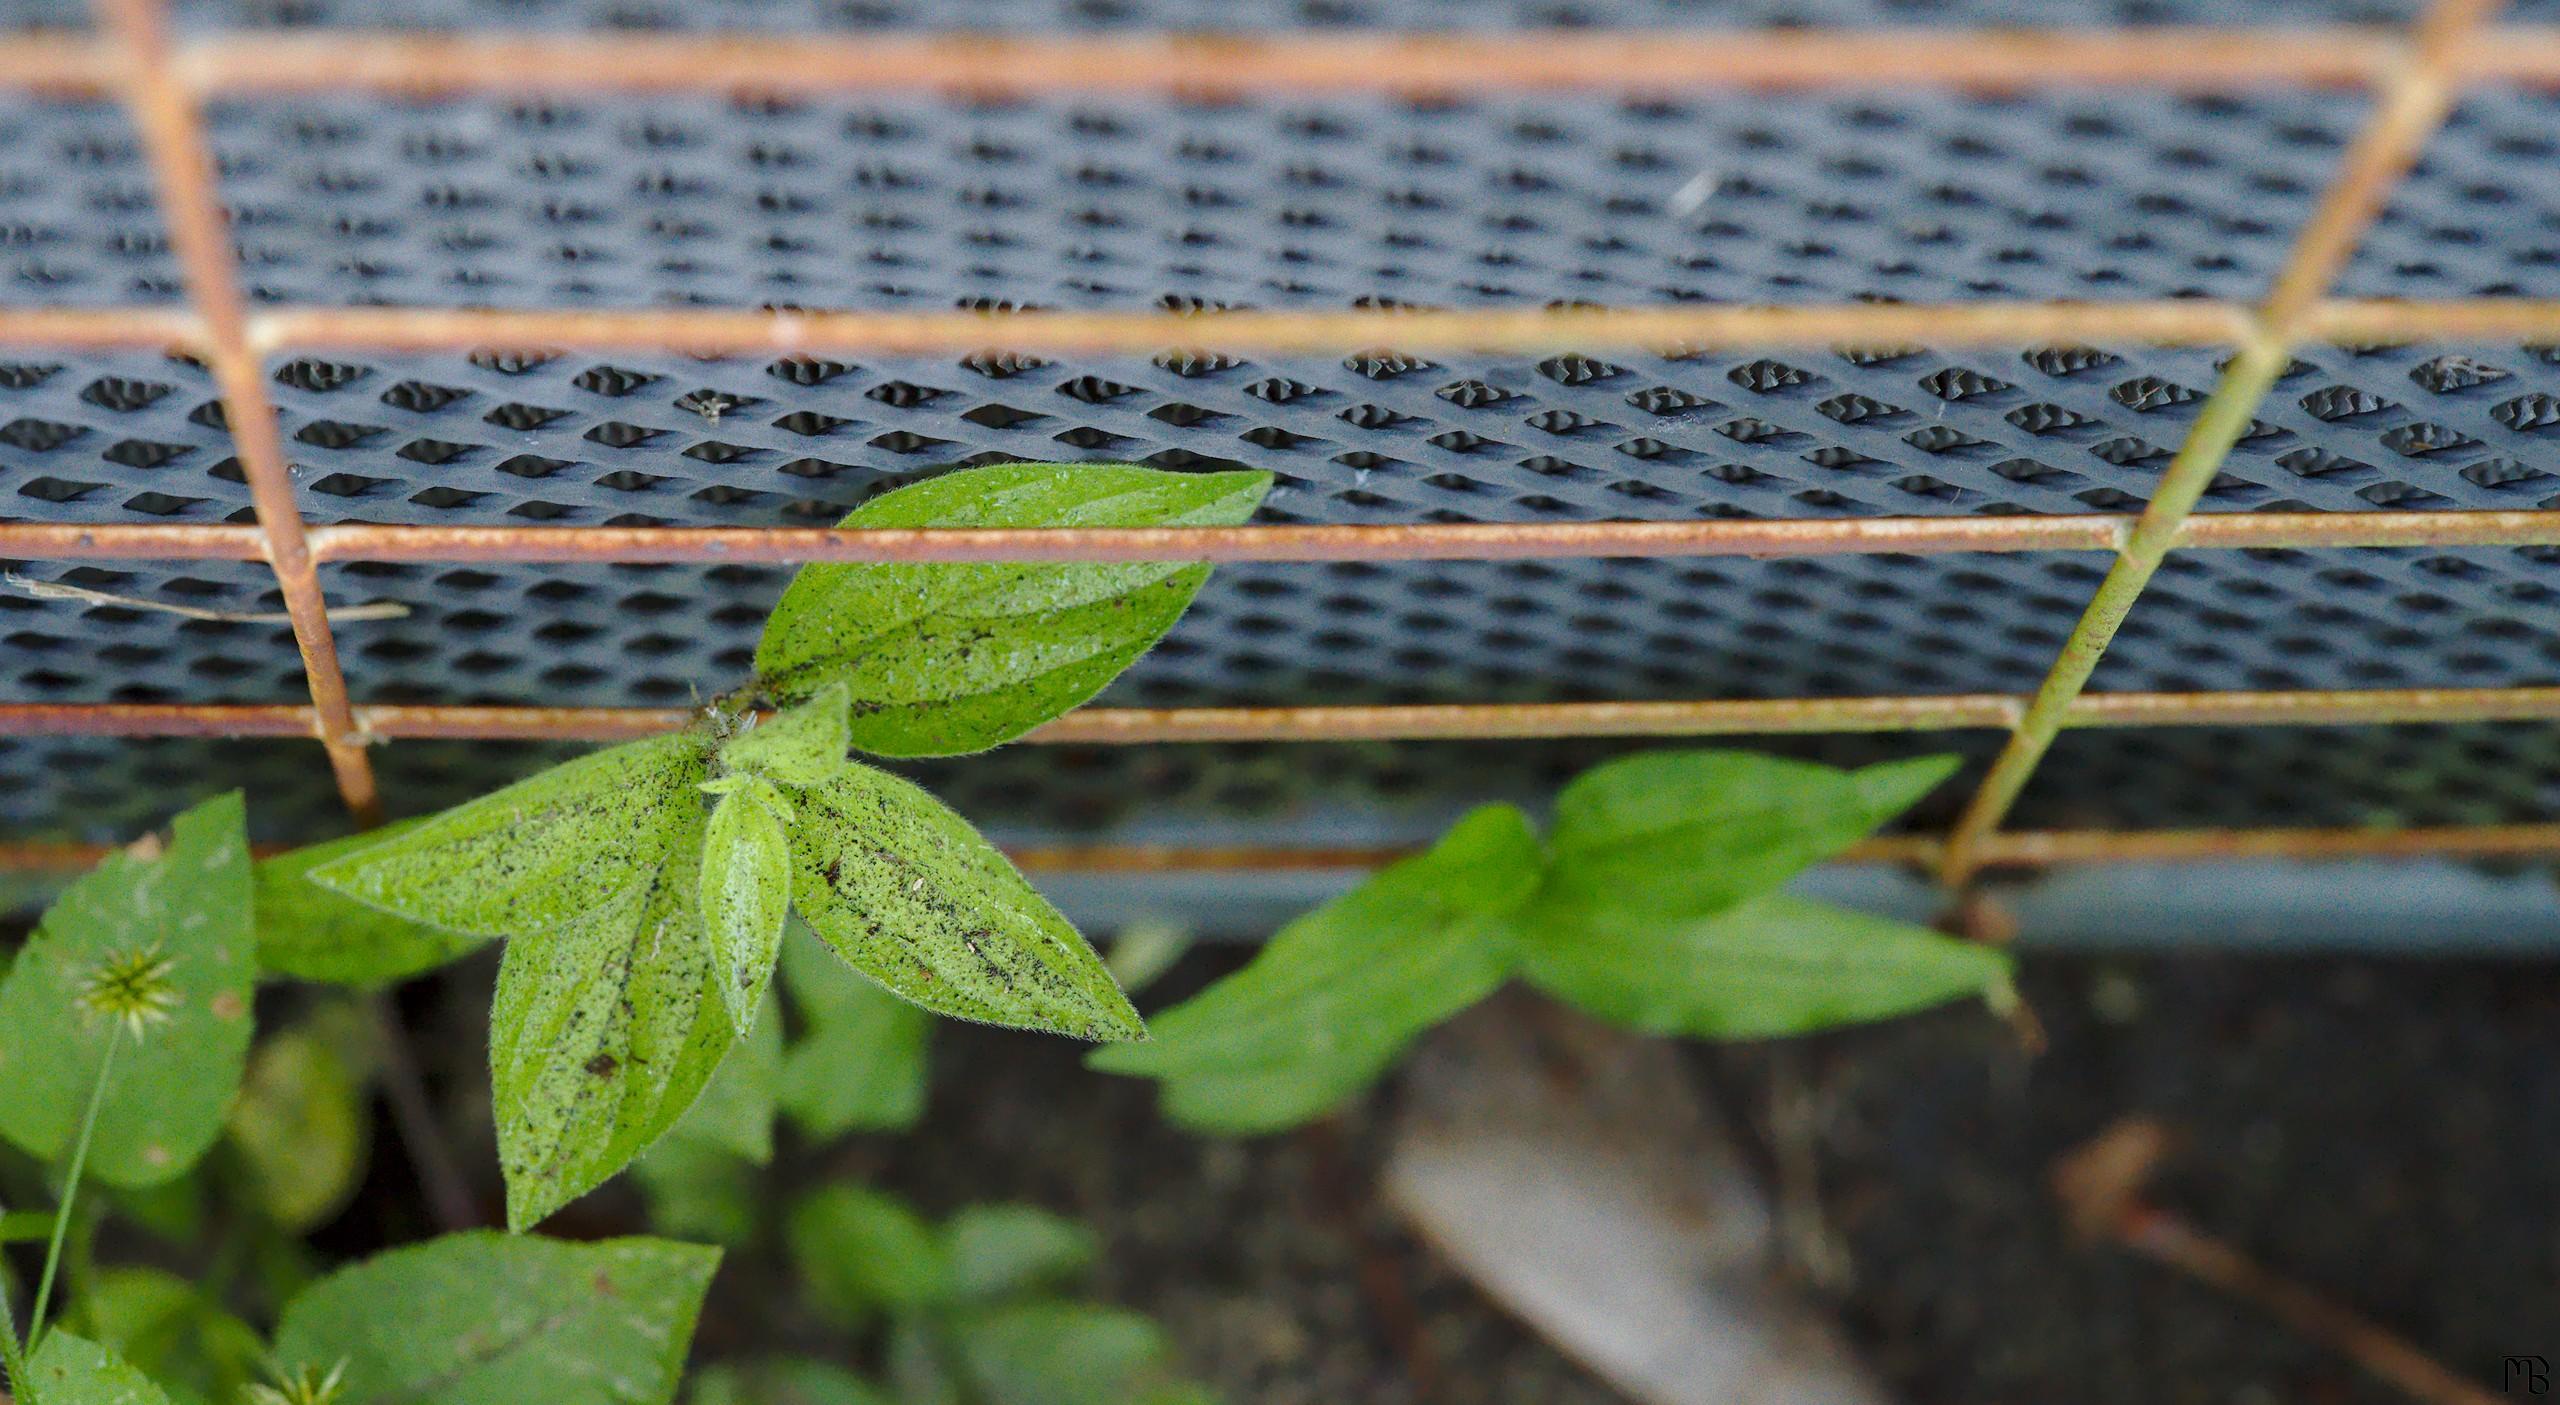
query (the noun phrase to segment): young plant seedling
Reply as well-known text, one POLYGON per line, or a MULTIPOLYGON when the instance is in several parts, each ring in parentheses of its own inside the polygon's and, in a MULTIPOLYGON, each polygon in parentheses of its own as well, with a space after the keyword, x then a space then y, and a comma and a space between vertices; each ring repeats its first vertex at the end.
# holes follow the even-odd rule
MULTIPOLYGON (((1173 626, 1208 575, 1205 564, 1146 563, 818 564, 799 572, 766 623, 752 680, 714 702, 687 730, 597 752, 367 843, 351 841, 301 871, 309 884, 446 938, 393 929, 383 977, 481 939, 506 941, 492 1017, 491 1074, 510 1227, 526 1228, 613 1175, 675 1125, 763 1005, 788 915, 794 911, 845 964, 916 1007, 944 1015, 1110 1042, 1142 1038, 1145 1026, 1086 941, 966 821, 912 783, 849 759, 850 749, 887 757, 953 756, 1002 744, 1091 698, 1173 626)), ((1250 517, 1272 481, 1262 473, 1175 474, 1138 467, 1012 464, 955 472, 883 495, 844 520, 852 528, 1225 525, 1250 517)), ((302 969, 349 970, 342 953, 295 951, 302 969)))
POLYGON ((1803 868, 1840 852, 1916 802, 1954 770, 1954 758, 1930 757, 1850 771, 1744 753, 1690 750, 1629 757, 1588 771, 1561 792, 1546 842, 1517 808, 1488 805, 1463 818, 1430 851, 1387 867, 1349 892, 1288 925, 1243 969, 1155 1019, 1152 1042, 1095 1050, 1092 1067, 1161 1080, 1166 1115, 1197 1131, 1243 1135, 1281 1130, 1320 1116, 1376 1081, 1415 1039, 1515 977, 1607 1021, 1642 1032, 1712 1039, 1775 1038, 1888 1017, 1973 995, 2002 1007, 2014 1001, 2005 953, 1775 891, 1803 868))

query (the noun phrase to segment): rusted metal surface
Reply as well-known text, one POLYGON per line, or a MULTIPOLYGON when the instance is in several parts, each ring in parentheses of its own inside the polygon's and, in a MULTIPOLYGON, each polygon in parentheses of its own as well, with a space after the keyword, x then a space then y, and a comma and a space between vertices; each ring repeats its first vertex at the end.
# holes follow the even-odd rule
POLYGON ((356 730, 315 561, 309 549, 261 360, 249 344, 247 311, 202 113, 186 89, 174 81, 166 12, 161 0, 95 0, 100 25, 112 37, 118 62, 116 84, 141 137, 159 195, 158 204, 203 333, 203 352, 216 382, 239 464, 250 487, 267 554, 287 605, 319 724, 317 729, 345 802, 360 819, 378 817, 380 805, 369 761, 354 735, 356 730))
MULTIPOLYGON (((1342 524, 1180 528, 848 530, 801 528, 678 528, 347 525, 310 528, 306 539, 315 561, 509 562, 1108 561, 1163 559, 1229 562, 1897 554, 2111 550, 2135 521, 2121 513, 2023 516, 1645 522, 1342 524)), ((2205 513, 2185 519, 2176 542, 2180 549, 2238 549, 2560 545, 2560 510, 2205 513)), ((238 525, 0 523, 0 557, 23 559, 267 559, 263 531, 238 525)))
POLYGON ((0 735, 93 735, 143 737, 317 737, 316 714, 305 704, 244 705, 224 704, 66 704, 0 703, 0 735))
MULTIPOLYGON (((2058 515, 1980 518, 1637 522, 1348 524, 1146 528, 902 529, 350 526, 316 528, 314 546, 322 560, 445 561, 778 562, 811 561, 1206 561, 1479 560, 1548 557, 1756 556, 2112 549, 2124 517, 2058 515)), ((2560 531, 2560 512, 2547 525, 2560 531)))
MULTIPOLYGON (((1294 707, 1082 708, 1031 732, 1025 742, 1059 745, 1127 745, 1267 741, 1486 740, 1622 736, 1760 735, 2005 729, 2016 726, 2028 699, 2000 693, 1868 697, 1294 707)), ((2560 719, 2560 687, 2084 694, 2071 704, 2064 722, 2069 729, 2251 725, 2357 725, 2560 719)), ((690 709, 385 704, 354 708, 358 739, 371 743, 425 739, 613 742, 652 736, 688 725, 698 715, 690 709)), ((0 704, 0 734, 241 737, 318 736, 319 716, 308 704, 0 704)))
POLYGON ((787 354, 950 355, 997 347, 1018 353, 1147 355, 1193 346, 1265 354, 1326 353, 1383 345, 1408 353, 1652 349, 1751 348, 1778 345, 2026 345, 2125 342, 2165 345, 2226 345, 2245 331, 2245 312, 2226 303, 2167 301, 1662 307, 1157 311, 741 311, 684 308, 614 311, 331 307, 282 309, 260 314, 254 334, 263 349, 419 351, 504 347, 600 350, 646 348, 700 355, 787 354))

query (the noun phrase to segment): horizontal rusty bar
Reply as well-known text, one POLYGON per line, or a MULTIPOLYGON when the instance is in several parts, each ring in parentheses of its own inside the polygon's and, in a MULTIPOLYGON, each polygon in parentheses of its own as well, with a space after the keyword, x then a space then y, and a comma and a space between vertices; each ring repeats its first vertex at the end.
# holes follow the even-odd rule
POLYGON ((1978 854, 1984 868, 2025 868, 2094 863, 2163 863, 2256 859, 2326 860, 2331 859, 2451 857, 2485 858, 2560 855, 2560 823, 2525 823, 2506 825, 2387 828, 2325 828, 2203 829, 2131 831, 2014 831, 1987 836, 1978 854))
MULTIPOLYGON (((344 525, 313 528, 311 546, 322 561, 520 562, 1093 561, 1168 559, 1219 561, 1456 560, 1589 557, 1783 556, 2106 550, 2113 548, 2132 519, 2113 514, 1629 522, 1270 525, 1227 528, 842 530, 811 528, 662 528, 344 525)), ((2189 519, 2178 543, 2182 548, 2233 549, 2560 545, 2560 511, 2521 510, 2210 514, 2189 519)), ((255 527, 225 524, 69 524, 0 522, 0 559, 265 559, 264 539, 255 527)))
POLYGON ((308 704, 158 704, 0 703, 0 735, 87 735, 141 737, 318 737, 315 713, 308 704))
MULTIPOLYGON (((469 351, 491 346, 670 350, 702 355, 830 353, 884 355, 962 354, 992 347, 1026 352, 1141 355, 1209 345, 1235 352, 1340 353, 1385 345, 1409 352, 1704 349, 1786 345, 2031 345, 2123 342, 2168 345, 2230 345, 2242 338, 2246 311, 2228 303, 2170 300, 2084 303, 1857 304, 1756 307, 1275 311, 771 312, 709 309, 591 310, 301 307, 252 313, 249 335, 261 350, 469 351)), ((2342 300, 2312 305, 2298 329, 2313 340, 2347 344, 2560 339, 2560 300, 2477 298, 2434 301, 2342 300)), ((0 309, 0 344, 153 348, 197 346, 203 329, 182 309, 143 307, 0 309)))
MULTIPOLYGON (((1785 556, 1831 554, 2112 549, 2125 518, 2095 514, 1979 517, 1610 522, 1251 525, 1237 527, 920 529, 334 526, 314 529, 314 548, 323 560, 708 562, 889 561, 1205 561, 1476 560, 1544 557, 1785 556)), ((2553 513, 2549 527, 2560 540, 2560 513, 2553 513)))
MULTIPOLYGON (((1043 744, 1122 745, 1256 741, 1297 742, 1996 730, 2014 726, 2024 699, 2000 693, 1877 697, 1154 709, 1079 708, 1025 738, 1043 744)), ((2165 693, 2091 693, 2076 701, 2065 719, 2070 728, 2259 725, 2369 725, 2560 718, 2560 687, 2165 693)), ((689 724, 692 709, 379 704, 355 708, 359 734, 369 742, 415 739, 617 741, 656 735, 689 724)), ((308 706, 275 704, 87 704, 0 704, 0 733, 243 737, 316 735, 308 706)))
POLYGON ((2560 340, 2560 299, 2472 298, 2443 300, 2360 299, 2327 301, 2313 305, 2304 314, 2298 330, 2307 338, 2334 344, 2384 344, 2466 342, 2514 342, 2560 340))
POLYGON ((266 550, 262 529, 252 525, 210 524, 79 524, 0 522, 0 558, 50 560, 97 559, 154 560, 265 560, 266 550))
POLYGON ((485 91, 558 93, 724 91, 795 94, 884 91, 1212 95, 1568 89, 1620 91, 1896 86, 2003 90, 2103 84, 2200 90, 2271 84, 2356 85, 2373 81, 2396 52, 2391 30, 2357 27, 2261 29, 2162 26, 2119 29, 1530 30, 1492 34, 1304 30, 1273 33, 751 35, 438 34, 322 31, 200 41, 183 57, 187 78, 208 92, 262 94, 365 90, 420 96, 485 91))
MULTIPOLYGON (((106 307, 0 307, 0 345, 81 349, 200 349, 205 336, 201 319, 188 309, 164 306, 110 306, 106 307)), ((0 52, 5 52, 6 42, 0 42, 0 52)))
MULTIPOLYGON (((2009 831, 1986 836, 1981 853, 1984 868, 2015 869, 2127 863, 2191 863, 2220 861, 2560 857, 2560 823, 2390 828, 2293 828, 2009 831)), ((1004 846, 1009 858, 1028 873, 1127 873, 1363 871, 1413 854, 1413 847, 1391 845, 1327 847, 1090 843, 1004 846)), ((71 872, 91 867, 111 851, 110 846, 75 842, 0 842, 0 872, 71 872)), ((1886 835, 1854 845, 1841 856, 1844 862, 1926 867, 1942 843, 1934 834, 1886 835)), ((282 846, 258 845, 261 858, 281 851, 282 846)))
POLYGON ((2246 313, 2234 305, 2196 300, 2099 302, 1519 308, 1164 311, 752 311, 687 308, 613 310, 306 307, 272 309, 256 316, 252 333, 262 347, 322 350, 423 351, 508 347, 595 350, 643 348, 706 356, 752 354, 958 355, 995 347, 1022 353, 1153 355, 1170 349, 1208 347, 1230 352, 1335 354, 1382 345, 1409 352, 1750 348, 1777 345, 2020 345, 2103 343, 2227 346, 2245 334, 2246 313))

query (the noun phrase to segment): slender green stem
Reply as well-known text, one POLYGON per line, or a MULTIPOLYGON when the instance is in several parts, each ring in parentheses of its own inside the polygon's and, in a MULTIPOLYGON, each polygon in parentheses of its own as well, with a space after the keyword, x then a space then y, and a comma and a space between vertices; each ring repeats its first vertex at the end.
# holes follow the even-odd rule
POLYGON ((4 1274, 0 1276, 0 1368, 5 1368, 6 1384, 18 1405, 37 1405, 37 1392, 28 1364, 28 1352, 20 1342, 4 1274))
POLYGON ((105 1050, 73 1152, 48 1251, 30 1314, 28 1330, 31 1350, 41 1340, 46 1311, 74 1210, 75 1200, 124 1029, 120 1022, 110 1024, 105 1050))

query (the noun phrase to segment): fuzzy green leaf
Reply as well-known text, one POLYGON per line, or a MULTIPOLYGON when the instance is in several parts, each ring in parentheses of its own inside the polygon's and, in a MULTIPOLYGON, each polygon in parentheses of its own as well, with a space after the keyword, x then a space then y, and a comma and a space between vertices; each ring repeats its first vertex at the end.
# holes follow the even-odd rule
POLYGON ((811 1137, 825 1139, 856 1130, 898 1130, 913 1126, 925 1109, 930 1016, 851 970, 804 927, 795 927, 786 938, 781 963, 785 984, 802 1019, 805 1033, 785 1054, 779 1088, 782 1109, 811 1137))
POLYGON ((271 1034, 253 1050, 241 1088, 226 1118, 228 1136, 246 1168, 256 1200, 283 1230, 300 1235, 329 1220, 355 1191, 370 1146, 367 1079, 370 1033, 352 1007, 322 1007, 300 1025, 271 1034))
POLYGON ((720 796, 706 827, 700 874, 701 910, 714 972, 732 1026, 741 1030, 750 1028, 764 1000, 778 957, 789 905, 791 869, 787 835, 788 806, 769 783, 757 780, 720 796))
POLYGON ((791 829, 794 905, 810 928, 849 964, 904 999, 942 1015, 1101 1040, 1142 1038, 1144 1026, 1085 939, 966 821, 913 783, 855 764, 824 786, 793 792, 799 814, 791 829))
POLYGON ((453 1405, 662 1405, 673 1399, 700 1304, 720 1257, 717 1249, 635 1237, 580 1244, 473 1231, 382 1254, 324 1279, 296 1297, 283 1314, 274 1352, 281 1372, 345 1365, 346 1401, 374 1405, 399 1401, 453 1405))
POLYGON ((839 684, 825 688, 803 705, 785 709, 727 741, 718 749, 716 769, 723 777, 750 776, 795 786, 820 785, 847 765, 851 739, 848 690, 839 684))
POLYGON ((1089 1227, 1027 1204, 984 1204, 965 1207, 952 1216, 943 1230, 959 1296, 978 1301, 1027 1290, 1057 1288, 1085 1272, 1098 1257, 1099 1241, 1089 1227))
POLYGON ((696 788, 705 769, 698 749, 658 752, 657 769, 643 777, 624 770, 622 783, 645 788, 644 803, 626 808, 614 863, 630 884, 538 933, 509 939, 500 969, 491 1028, 492 1091, 511 1227, 527 1227, 616 1173, 677 1120, 693 1102, 734 1039, 695 894, 705 825, 696 788))
POLYGON ((1532 945, 1524 974, 1536 986, 1609 1022, 1642 1032, 1716 1039, 1767 1038, 1801 1034, 1900 1015, 1972 995, 2003 1003, 2010 998, 2011 960, 2005 953, 1911 925, 1780 894, 1757 897, 1714 916, 1666 929, 1596 928, 1532 945))
POLYGON ((251 926, 251 865, 243 831, 243 801, 236 793, 205 801, 177 818, 171 841, 156 859, 120 850, 73 884, 46 914, 0 987, 0 1134, 42 1160, 66 1153, 85 1111, 111 1035, 120 1042, 86 1170, 110 1186, 148 1186, 175 1178, 202 1156, 221 1130, 224 1110, 240 1080, 250 1037, 256 941, 251 926), (119 969, 132 970, 159 996, 133 1008, 139 1036, 103 1010, 96 979, 119 969))
MULTIPOLYGON (((594 752, 360 846, 310 869, 312 881, 375 908, 451 931, 485 937, 523 937, 592 924, 595 913, 653 880, 663 858, 649 840, 662 830, 666 813, 698 814, 702 803, 695 788, 705 779, 704 740, 686 731, 594 752)), ((689 868, 698 863, 699 847, 684 855, 689 868)))
POLYGON ((80 1298, 77 1313, 88 1338, 133 1366, 165 1390, 177 1405, 229 1405, 239 1390, 256 1378, 266 1347, 257 1332, 188 1280, 156 1268, 111 1268, 98 1271, 80 1298))
POLYGON ((1553 868, 1534 908, 1536 926, 1583 931, 1605 928, 1652 932, 1707 916, 1776 887, 1809 865, 1842 851, 1951 773, 1954 758, 1925 758, 1853 771, 1729 750, 1648 753, 1603 764, 1574 779, 1558 797, 1550 841, 1553 868))
POLYGON ((255 863, 254 870, 258 961, 267 974, 367 989, 382 988, 441 966, 479 947, 486 938, 443 930, 390 914, 307 880, 311 870, 343 856, 390 840, 416 826, 413 820, 307 847, 255 863))
POLYGON ((862 1187, 838 1184, 824 1188, 792 1207, 787 1232, 792 1256, 812 1294, 842 1320, 856 1323, 881 1310, 908 1310, 946 1305, 956 1296, 957 1282, 949 1255, 931 1228, 903 1200, 862 1187))
POLYGON ((1139 1313, 1100 1305, 1062 1301, 1018 1303, 962 1314, 951 1329, 965 1375, 985 1405, 1127 1405, 1165 1374, 1172 1353, 1161 1327, 1139 1313))
POLYGON ((1526 817, 1510 806, 1486 806, 1467 815, 1430 851, 1390 866, 1340 897, 1287 925, 1246 968, 1153 1020, 1151 1042, 1098 1049, 1087 1060, 1097 1070, 1165 1079, 1166 1115, 1197 1130, 1237 1134, 1275 1131, 1312 1118, 1366 1087, 1421 1033, 1493 991, 1509 975, 1517 958, 1512 918, 1538 885, 1542 855, 1526 817))
MULTIPOLYGON (((755 663, 766 688, 785 700, 807 697, 839 681, 850 689, 853 746, 887 756, 951 755, 981 750, 1009 740, 1087 700, 1155 643, 1178 619, 1209 573, 1205 564, 1143 563, 813 564, 801 570, 769 618, 755 663)), ((1238 524, 1252 516, 1272 481, 1262 472, 1170 473, 1131 465, 1002 464, 950 473, 882 495, 842 521, 847 528, 1012 527, 1128 527, 1238 524)))
POLYGON ((802 1359, 771 1359, 748 1364, 725 1363, 697 1372, 688 1395, 689 1405, 898 1405, 894 1398, 884 1390, 839 1367, 821 1361, 802 1359))
POLYGON ((94 1342, 58 1329, 47 1332, 28 1367, 36 1388, 20 1394, 43 1405, 171 1405, 169 1397, 140 1370, 94 1342))

